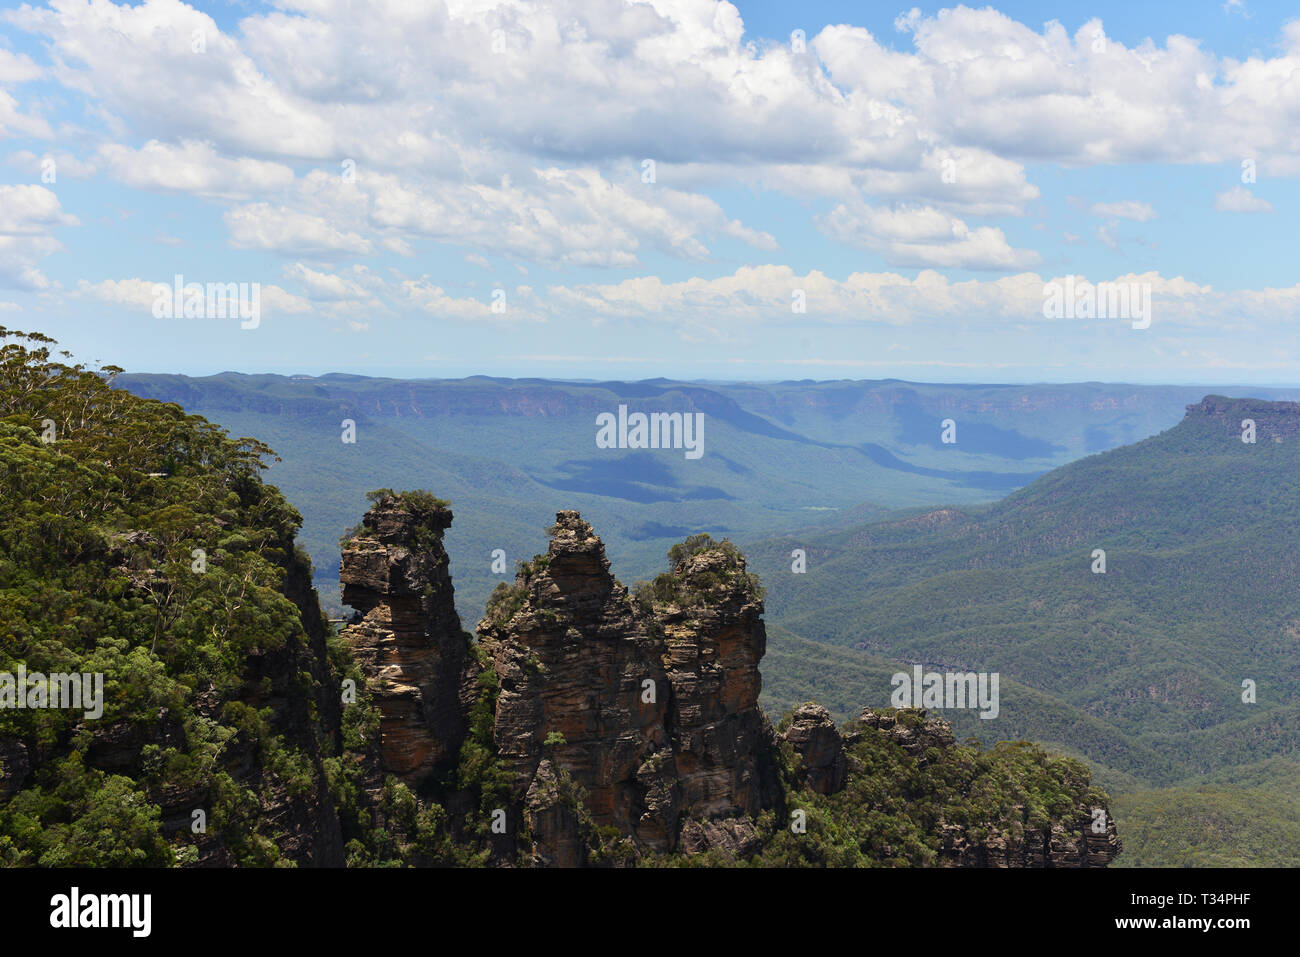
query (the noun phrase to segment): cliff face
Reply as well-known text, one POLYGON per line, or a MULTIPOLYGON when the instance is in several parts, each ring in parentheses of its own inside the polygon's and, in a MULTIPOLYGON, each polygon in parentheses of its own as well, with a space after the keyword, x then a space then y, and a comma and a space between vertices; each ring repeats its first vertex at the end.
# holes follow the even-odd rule
POLYGON ((415 785, 453 765, 466 731, 466 712, 461 693, 467 674, 471 672, 470 641, 455 610, 453 590, 442 535, 453 519, 451 512, 436 500, 385 494, 366 513, 361 530, 343 546, 340 576, 344 602, 356 609, 359 618, 342 632, 366 678, 380 715, 380 754, 383 770, 415 785))
MULTIPOLYGON (((766 646, 759 601, 728 577, 735 569, 726 553, 707 551, 688 557, 659 583, 655 599, 634 602, 611 574, 602 542, 576 512, 558 512, 548 553, 521 569, 514 586, 499 590, 477 632, 502 681, 496 712, 496 742, 501 756, 515 776, 517 794, 531 793, 544 758, 583 789, 593 824, 612 827, 652 850, 672 850, 684 839, 693 851, 713 847, 742 852, 754 837, 750 817, 779 801, 780 790, 769 756, 772 732, 756 701, 761 684, 757 666, 766 646)), ((539 842, 538 857, 557 856, 539 842)))
POLYGON ((478 627, 479 638, 501 681, 496 707, 495 740, 502 763, 514 774, 517 797, 532 792, 534 815, 547 813, 534 784, 545 751, 549 758, 546 772, 565 771, 587 792, 586 804, 597 826, 613 826, 653 847, 667 848, 672 842, 677 804, 672 793, 672 756, 665 722, 669 692, 659 649, 636 614, 625 588, 612 577, 602 542, 576 512, 560 512, 547 555, 522 568, 513 588, 504 592, 478 627))
POLYGON ((1207 428, 1231 438, 1241 438, 1243 420, 1252 419, 1256 425, 1257 443, 1281 441, 1300 438, 1300 402, 1270 401, 1251 398, 1232 398, 1210 394, 1200 402, 1186 406, 1185 421, 1199 428, 1207 428))
POLYGON ((684 556, 654 585, 651 611, 656 632, 662 635, 662 650, 672 693, 669 723, 682 811, 693 822, 687 830, 694 848, 718 845, 742 854, 754 836, 747 826, 728 826, 724 834, 706 823, 729 819, 737 824, 779 803, 781 794, 773 757, 774 733, 757 702, 762 684, 758 666, 767 646, 762 602, 738 551, 708 548, 684 556))

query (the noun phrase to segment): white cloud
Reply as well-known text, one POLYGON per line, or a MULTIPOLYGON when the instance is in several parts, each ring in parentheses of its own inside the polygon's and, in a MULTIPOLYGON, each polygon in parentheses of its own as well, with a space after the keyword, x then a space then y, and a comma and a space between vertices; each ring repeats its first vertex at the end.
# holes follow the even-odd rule
POLYGON ((467 321, 495 321, 500 322, 541 321, 536 294, 531 287, 521 285, 508 290, 504 287, 494 287, 486 301, 470 298, 458 298, 449 295, 425 276, 418 279, 402 281, 397 294, 401 304, 437 318, 467 321), (502 303, 497 310, 492 309, 494 301, 502 303))
POLYGON ((101 146, 97 153, 104 169, 118 181, 135 188, 190 192, 199 195, 218 195, 242 197, 287 186, 294 180, 293 171, 286 165, 246 158, 230 159, 219 155, 210 143, 186 141, 173 145, 151 140, 138 150, 118 144, 101 146))
POLYGON ((24 54, 16 54, 4 48, 0 48, 0 83, 18 84, 41 78, 43 70, 24 54))
POLYGON ((66 176, 75 179, 88 179, 94 176, 97 170, 93 162, 87 162, 69 153, 61 152, 38 155, 28 150, 21 150, 9 155, 6 159, 7 164, 35 178, 40 178, 49 170, 53 172, 57 183, 58 178, 66 176))
POLYGON ((52 284, 35 265, 41 260, 64 247, 50 232, 54 227, 79 225, 76 217, 63 212, 57 195, 45 187, 36 185, 0 185, 0 288, 12 288, 30 291, 42 291, 52 288, 52 284))
POLYGON ((0 138, 14 136, 30 136, 48 139, 53 135, 47 122, 41 117, 23 113, 17 101, 8 91, 0 88, 0 138))
POLYGON ((998 270, 1024 269, 1037 263, 1040 257, 1036 251, 1012 249, 1001 230, 991 227, 969 228, 964 221, 951 217, 932 207, 882 209, 860 204, 841 204, 820 221, 823 231, 838 241, 879 251, 891 266, 922 266, 998 270))
MULTIPOLYGON (((143 310, 152 312, 159 286, 172 289, 175 278, 167 277, 159 280, 146 280, 138 278, 131 278, 116 280, 108 279, 97 282, 82 280, 78 283, 74 294, 78 297, 96 299, 103 302, 126 307, 135 311, 143 310)), ((261 309, 264 315, 273 315, 278 313, 299 314, 311 311, 311 303, 305 299, 288 292, 277 285, 258 283, 258 291, 261 309)), ((186 284, 197 281, 192 277, 186 277, 186 284)), ((234 280, 220 280, 223 284, 234 280)))
POLYGON ((295 263, 285 268, 284 273, 286 278, 298 281, 306 288, 311 299, 315 301, 338 301, 367 302, 373 298, 370 292, 356 281, 337 274, 314 270, 301 263, 295 263))
POLYGON ((1226 191, 1216 194, 1214 207, 1217 211, 1226 212, 1251 213, 1270 213, 1274 211, 1272 204, 1265 200, 1256 196, 1243 186, 1238 185, 1226 191))
MULTIPOLYGON (((1042 260, 981 218, 1025 215, 1040 197, 1025 164, 1235 163, 1251 155, 1275 175, 1299 175, 1300 24, 1289 25, 1270 52, 1239 60, 1219 57, 1179 34, 1126 47, 1092 19, 1070 34, 1058 21, 1032 28, 990 8, 902 14, 899 50, 859 27, 809 25, 808 51, 797 55, 783 42, 748 51, 740 12, 714 0, 593 1, 542 5, 524 0, 366 6, 343 0, 293 0, 242 18, 230 33, 179 0, 151 0, 135 6, 54 0, 6 12, 4 19, 46 43, 51 67, 0 51, 0 81, 48 80, 85 97, 87 115, 104 124, 112 143, 57 162, 70 177, 104 173, 133 188, 184 192, 220 200, 231 246, 301 259, 285 271, 325 310, 333 304, 380 300, 451 318, 482 319, 483 301, 457 298, 432 279, 409 280, 399 295, 345 270, 327 273, 321 263, 388 252, 411 258, 432 242, 475 250, 471 253, 561 268, 640 266, 651 252, 699 263, 733 255, 734 243, 771 254, 780 244, 701 191, 740 184, 824 202, 820 226, 832 239, 879 253, 891 267, 1025 271, 1042 260), (639 178, 645 158, 656 162, 656 182, 639 178), (190 49, 195 29, 206 36, 206 52, 190 49), (350 183, 340 173, 350 160, 357 174, 350 183)), ((0 246, 0 281, 43 287, 36 261, 59 247, 47 231, 76 220, 15 221, 29 232, 6 232, 0 209, 0 234, 33 240, 0 246)), ((44 119, 0 89, 0 135, 51 136, 44 119)), ((1147 223, 1157 216, 1150 204, 1132 200, 1090 206, 1096 216, 1147 223)), ((858 305, 910 301, 897 284, 880 280, 853 294, 858 305)), ((1216 197, 1216 209, 1272 208, 1239 189, 1216 197)), ((592 299, 596 316, 618 310, 622 295, 592 299)), ((1096 230, 1099 241, 1118 249, 1114 222, 1096 230)), ((34 170, 38 154, 21 150, 10 161, 34 170)), ((595 286, 572 286, 567 294, 583 300, 595 286)), ((694 286, 658 295, 691 297, 694 286)))
POLYGON ((1157 214, 1151 205, 1147 203, 1129 200, 1109 203, 1094 203, 1090 208, 1090 212, 1095 215, 1111 219, 1126 219, 1141 222, 1147 222, 1157 218, 1157 214))
POLYGON ((0 185, 0 234, 29 236, 45 234, 53 227, 78 225, 77 217, 62 212, 59 199, 55 193, 43 186, 35 185, 0 185))
POLYGON ((264 202, 236 207, 225 214, 225 221, 230 233, 230 244, 237 248, 276 252, 291 255, 330 257, 345 255, 368 255, 372 250, 372 243, 358 234, 337 229, 323 217, 299 212, 284 206, 272 206, 264 202))
MULTIPOLYGON (((155 299, 155 287, 160 283, 136 278, 129 278, 118 280, 109 279, 94 283, 83 279, 77 285, 75 294, 80 297, 90 297, 108 303, 142 309, 151 309, 155 299)), ((163 285, 172 285, 170 280, 163 285)))
MULTIPOLYGON (((643 276, 617 283, 549 287, 545 301, 557 314, 584 316, 598 322, 629 320, 664 323, 688 338, 700 338, 702 330, 714 334, 751 329, 759 324, 877 324, 893 326, 932 325, 941 336, 948 322, 1006 328, 1007 321, 1041 323, 1046 283, 1063 283, 1067 277, 1020 273, 993 280, 952 281, 934 270, 923 270, 913 279, 894 273, 854 273, 840 281, 815 270, 801 275, 783 264, 739 268, 733 275, 668 283, 654 276, 643 276), (807 312, 792 313, 794 292, 802 291, 807 312)), ((1246 314, 1285 324, 1300 318, 1300 285, 1279 289, 1219 292, 1210 286, 1151 272, 1110 277, 1092 277, 1091 281, 1148 284, 1152 289, 1154 321, 1164 328, 1172 326, 1215 328, 1246 314)), ((1089 277, 1075 276, 1077 284, 1089 277)))

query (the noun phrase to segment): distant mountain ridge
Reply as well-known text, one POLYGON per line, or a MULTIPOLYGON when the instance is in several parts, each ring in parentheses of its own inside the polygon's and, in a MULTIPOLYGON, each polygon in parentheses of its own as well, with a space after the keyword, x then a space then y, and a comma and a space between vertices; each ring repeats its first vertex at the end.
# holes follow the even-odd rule
POLYGON ((304 512, 303 539, 317 567, 316 579, 326 603, 337 609, 338 535, 352 522, 351 502, 381 484, 438 488, 465 520, 447 535, 461 594, 478 608, 559 508, 579 508, 601 527, 612 557, 633 578, 651 575, 666 547, 695 530, 746 541, 806 527, 851 523, 899 508, 988 501, 1082 455, 1142 438, 1176 422, 1185 405, 1204 396, 1206 389, 1096 384, 938 386, 892 380, 758 383, 696 383, 665 380, 587 382, 492 378, 398 380, 335 374, 309 378, 227 373, 201 378, 147 374, 121 375, 118 386, 199 412, 235 433, 261 436, 282 457, 269 474, 304 512), (636 409, 706 413, 705 454, 697 462, 649 451, 596 449, 595 416, 622 403, 636 409), (958 424, 956 445, 940 442, 940 423, 950 417, 958 424), (340 443, 341 421, 356 422, 357 444, 340 443), (491 570, 496 548, 506 554, 506 570, 491 570))

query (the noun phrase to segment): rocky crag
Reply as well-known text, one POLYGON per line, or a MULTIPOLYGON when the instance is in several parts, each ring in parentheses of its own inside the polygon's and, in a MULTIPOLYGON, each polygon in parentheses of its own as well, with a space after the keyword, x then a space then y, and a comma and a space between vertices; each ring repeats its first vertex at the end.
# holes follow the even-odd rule
MULTIPOLYGON (((500 757, 515 776, 517 795, 526 796, 531 820, 550 813, 533 786, 538 775, 565 774, 586 793, 585 809, 596 827, 612 827, 641 847, 672 852, 683 842, 692 849, 720 848, 730 853, 744 852, 754 839, 752 816, 778 803, 780 792, 770 754, 774 734, 757 702, 761 681, 757 666, 766 642, 761 610, 740 556, 716 548, 682 556, 671 571, 635 600, 612 575, 602 542, 575 511, 558 512, 548 552, 522 568, 513 586, 503 586, 493 597, 477 634, 502 683, 496 709, 495 739, 500 757)), ((540 861, 556 858, 540 841, 534 853, 540 861)))
POLYGON ((380 714, 379 764, 383 771, 415 786, 453 766, 466 733, 468 705, 461 691, 472 674, 471 637, 463 630, 455 607, 448 557, 441 540, 453 517, 445 503, 431 496, 381 494, 342 549, 340 572, 344 601, 357 611, 353 621, 341 631, 367 680, 373 701, 380 714))
MULTIPOLYGON (((863 774, 863 743, 920 766, 955 747, 949 725, 920 711, 864 712, 841 733, 825 709, 812 703, 799 708, 775 731, 758 705, 766 638, 761 587, 736 546, 697 535, 672 549, 667 572, 631 592, 613 577, 602 541, 576 511, 558 512, 547 552, 522 565, 513 584, 500 584, 477 627, 477 650, 459 625, 442 537, 452 518, 444 503, 408 494, 380 496, 343 550, 342 583, 357 617, 344 631, 380 716, 370 786, 389 774, 445 808, 473 808, 476 800, 464 763, 477 705, 486 752, 474 758, 478 776, 488 759, 503 785, 490 834, 478 837, 492 863, 562 866, 663 859, 704 854, 713 862, 756 859, 800 803, 849 799, 854 774, 863 774)), ((1082 784, 1072 810, 1041 822, 1023 808, 986 828, 939 820, 933 826, 939 865, 1102 867, 1119 852, 1113 821, 1096 833, 1082 784)), ((448 828, 459 841, 475 839, 453 819, 448 828)))

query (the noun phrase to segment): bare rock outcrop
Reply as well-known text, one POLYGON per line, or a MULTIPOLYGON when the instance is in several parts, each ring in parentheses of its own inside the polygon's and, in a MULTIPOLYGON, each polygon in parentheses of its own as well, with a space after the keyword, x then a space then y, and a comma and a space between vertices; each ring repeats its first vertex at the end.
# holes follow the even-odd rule
POLYGON ((795 775, 800 784, 819 794, 826 795, 835 793, 842 789, 847 779, 848 765, 843 739, 828 710, 820 705, 808 703, 795 710, 790 725, 780 737, 792 746, 800 761, 795 775))
MULTIPOLYGON (((870 708, 863 708, 858 719, 863 727, 883 734, 900 746, 912 757, 923 758, 930 748, 949 748, 955 741, 950 723, 938 717, 929 717, 924 709, 900 709, 896 711, 881 711, 870 708)), ((852 746, 863 731, 850 731, 844 738, 846 746, 852 746)))
POLYGON ((1273 401, 1251 398, 1233 398, 1217 395, 1206 395, 1201 402, 1186 406, 1185 423, 1189 423, 1196 429, 1208 429, 1215 435, 1231 441, 1240 441, 1245 419, 1255 422, 1256 442, 1262 445, 1300 439, 1300 402, 1273 401))
MULTIPOLYGON (((683 551, 672 569, 634 601, 611 573, 602 542, 576 511, 559 511, 547 554, 522 567, 513 586, 502 586, 493 597, 477 633, 500 678, 495 734, 499 757, 515 775, 517 795, 532 794, 545 757, 584 790, 592 821, 598 827, 612 826, 639 845, 657 851, 717 849, 728 854, 745 854, 755 843, 751 817, 780 801, 771 728, 757 701, 762 682, 757 667, 766 645, 761 600, 737 550, 710 542, 683 551)), ((537 854, 551 859, 564 856, 564 849, 538 842, 537 854)))
POLYGON ((1082 811, 1067 824, 1058 820, 1044 827, 1025 827, 1021 833, 994 832, 979 840, 972 840, 967 829, 956 825, 944 825, 943 830, 943 865, 952 867, 1035 868, 1095 868, 1108 866, 1122 848, 1113 819, 1106 811, 1104 825, 1090 813, 1082 811))
POLYGON ((467 672, 473 669, 469 636, 463 629, 454 605, 454 595, 442 535, 453 519, 445 504, 429 496, 406 493, 382 495, 366 513, 362 526, 343 547, 340 575, 344 602, 357 610, 357 619, 343 631, 366 678, 380 713, 380 758, 384 769, 412 785, 453 765, 466 732, 466 713, 461 698, 467 672))
POLYGON ((759 662, 766 650, 766 630, 762 619, 763 605, 756 579, 747 572, 743 555, 729 543, 706 542, 693 550, 691 540, 673 552, 673 568, 651 585, 653 628, 661 635, 672 698, 668 717, 684 815, 703 821, 756 814, 780 801, 780 788, 773 759, 775 735, 758 701, 762 685, 759 662))
MULTIPOLYGON (((668 849, 675 840, 677 807, 673 757, 665 724, 669 690, 659 648, 636 613, 626 589, 612 577, 602 542, 576 511, 558 512, 548 552, 521 568, 514 586, 503 585, 491 600, 477 634, 501 681, 496 707, 495 739, 500 760, 515 776, 517 797, 530 794, 545 765, 560 767, 586 792, 586 805, 596 826, 611 826, 653 848, 668 849)), ((564 857, 562 847, 538 850, 543 857, 564 857)))

